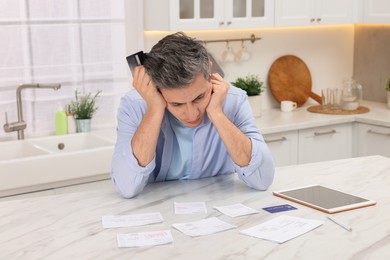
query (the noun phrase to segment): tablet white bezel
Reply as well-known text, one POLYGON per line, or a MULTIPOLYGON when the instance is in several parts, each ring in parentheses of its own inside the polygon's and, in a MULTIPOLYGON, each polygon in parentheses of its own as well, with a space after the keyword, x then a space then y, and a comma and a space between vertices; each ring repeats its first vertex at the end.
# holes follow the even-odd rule
POLYGON ((310 185, 299 187, 283 190, 273 192, 274 195, 285 199, 290 200, 303 205, 331 214, 335 213, 354 209, 359 208, 375 205, 376 201, 371 200, 364 197, 355 195, 348 192, 341 191, 333 188, 329 188, 329 187, 317 184, 312 184, 314 185, 310 185), (282 193, 311 187, 315 187, 313 186, 319 186, 336 191, 341 192, 348 195, 366 200, 367 201, 360 202, 338 207, 330 208, 324 208, 320 206, 298 199, 288 195, 282 194, 282 193))

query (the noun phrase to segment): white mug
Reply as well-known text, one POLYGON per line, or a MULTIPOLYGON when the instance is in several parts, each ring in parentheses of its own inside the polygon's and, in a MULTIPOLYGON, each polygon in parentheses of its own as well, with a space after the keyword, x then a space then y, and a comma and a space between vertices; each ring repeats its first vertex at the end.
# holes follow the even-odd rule
POLYGON ((296 107, 297 109, 297 103, 292 101, 281 101, 281 111, 286 112, 290 112, 294 110, 296 107))

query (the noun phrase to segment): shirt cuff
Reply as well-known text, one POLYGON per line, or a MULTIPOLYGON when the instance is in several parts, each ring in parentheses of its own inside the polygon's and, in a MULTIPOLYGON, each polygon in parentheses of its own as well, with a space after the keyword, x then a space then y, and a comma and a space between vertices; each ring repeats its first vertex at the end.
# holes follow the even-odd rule
POLYGON ((146 176, 150 174, 153 170, 155 167, 155 158, 153 158, 151 162, 150 162, 145 166, 140 166, 138 162, 138 161, 134 155, 130 146, 130 145, 123 151, 123 155, 126 161, 130 168, 130 170, 132 173, 139 174, 146 176))
POLYGON ((261 159, 260 146, 260 142, 251 138, 250 138, 252 145, 252 150, 251 159, 248 165, 246 166, 242 166, 242 167, 233 162, 234 167, 237 173, 242 176, 245 177, 249 176, 256 172, 256 171, 260 166, 261 159))

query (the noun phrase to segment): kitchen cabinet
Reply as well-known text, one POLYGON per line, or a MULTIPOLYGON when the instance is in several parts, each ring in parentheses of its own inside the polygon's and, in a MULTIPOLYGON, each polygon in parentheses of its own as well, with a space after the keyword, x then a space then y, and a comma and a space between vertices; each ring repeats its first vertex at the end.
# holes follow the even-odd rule
POLYGON ((348 158, 352 158, 352 126, 351 122, 346 124, 342 124, 325 126, 306 129, 299 130, 298 139, 298 164, 330 160, 334 160, 348 158))
POLYGON ((350 0, 275 0, 275 27, 284 26, 296 26, 319 25, 344 24, 350 24, 354 22, 354 11, 358 1, 350 0))
POLYGON ((380 155, 390 157, 390 128, 386 127, 368 124, 362 123, 356 123, 357 131, 357 156, 380 155))
POLYGON ((298 131, 289 131, 285 132, 271 134, 263 134, 264 139, 268 146, 270 150, 274 160, 276 166, 284 166, 296 164, 298 163, 298 131))
POLYGON ((352 132, 353 128, 351 123, 333 125, 290 131, 268 134, 263 134, 264 139, 268 146, 273 156, 276 166, 285 166, 289 165, 307 163, 348 158, 352 158, 352 141, 353 137, 352 132))
POLYGON ((166 0, 160 1, 144 0, 145 30, 206 30, 227 29, 248 28, 271 27, 274 25, 273 19, 274 5, 272 0, 166 0))
POLYGON ((371 24, 377 24, 390 23, 390 4, 389 0, 365 0, 360 3, 361 10, 363 14, 362 22, 364 23, 371 24))
POLYGON ((263 134, 264 139, 268 146, 274 159, 276 166, 285 166, 289 165, 307 163, 348 158, 352 158, 352 150, 353 128, 351 123, 333 125, 290 131, 268 134, 263 134))

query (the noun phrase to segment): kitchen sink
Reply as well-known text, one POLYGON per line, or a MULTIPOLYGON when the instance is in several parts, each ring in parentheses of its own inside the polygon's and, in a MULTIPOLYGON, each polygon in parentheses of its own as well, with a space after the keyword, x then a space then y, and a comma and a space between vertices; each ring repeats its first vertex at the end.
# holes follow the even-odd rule
POLYGON ((105 179, 109 178, 109 174, 111 165, 111 159, 114 147, 114 141, 109 138, 91 133, 78 133, 69 135, 41 137, 17 141, 0 142, 0 197, 29 192, 65 186, 75 184, 105 179))
POLYGON ((29 157, 42 155, 47 154, 47 152, 34 146, 34 145, 24 140, 20 141, 0 142, 0 162, 3 161, 16 159, 20 159, 29 157))
POLYGON ((42 138, 35 140, 30 140, 31 143, 35 145, 35 147, 39 148, 46 151, 53 153, 59 153, 78 152, 90 149, 95 149, 103 147, 111 146, 114 144, 107 140, 101 138, 97 136, 86 133, 82 133, 78 134, 53 136, 42 138))

